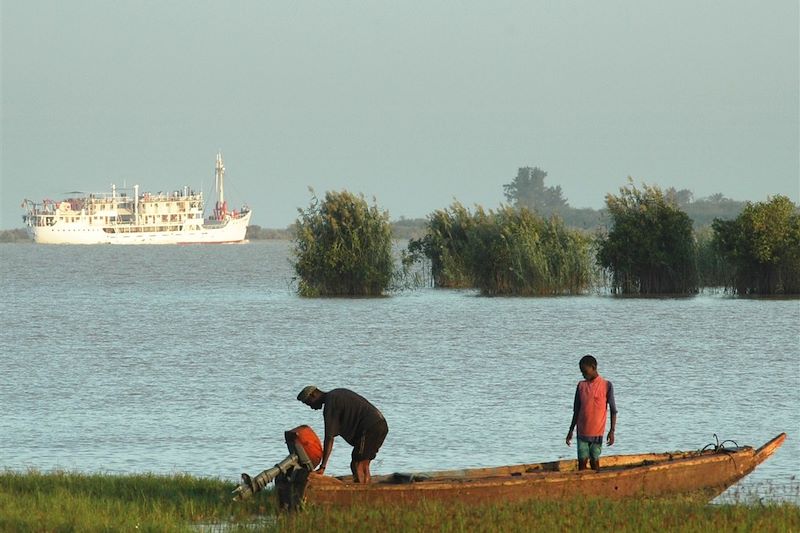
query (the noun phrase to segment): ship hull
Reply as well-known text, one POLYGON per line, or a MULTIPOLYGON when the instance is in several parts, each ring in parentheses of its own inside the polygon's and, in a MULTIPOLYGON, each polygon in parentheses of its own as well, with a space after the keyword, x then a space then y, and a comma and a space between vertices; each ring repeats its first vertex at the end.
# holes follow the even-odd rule
POLYGON ((162 231, 153 231, 145 227, 133 226, 93 226, 87 223, 78 222, 70 223, 57 223, 51 226, 38 226, 28 227, 28 232, 34 242, 41 244, 114 244, 118 245, 205 244, 239 243, 245 241, 246 231, 251 216, 249 212, 240 217, 196 226, 191 229, 181 229, 162 231))

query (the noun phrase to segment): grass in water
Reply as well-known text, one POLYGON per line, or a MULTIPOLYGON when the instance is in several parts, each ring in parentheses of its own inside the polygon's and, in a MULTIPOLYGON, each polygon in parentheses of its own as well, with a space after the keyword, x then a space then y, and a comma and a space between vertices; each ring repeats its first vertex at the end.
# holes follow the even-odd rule
POLYGON ((605 530, 624 531, 754 531, 781 532, 800 531, 800 507, 791 503, 740 503, 712 505, 684 499, 576 500, 564 502, 497 503, 478 505, 445 504, 433 502, 405 507, 390 505, 336 509, 309 505, 301 512, 293 514, 278 513, 274 493, 267 491, 246 502, 231 502, 232 482, 187 476, 131 475, 88 475, 69 473, 32 473, 0 472, 0 531, 194 531, 282 531, 440 531, 449 532, 605 530))

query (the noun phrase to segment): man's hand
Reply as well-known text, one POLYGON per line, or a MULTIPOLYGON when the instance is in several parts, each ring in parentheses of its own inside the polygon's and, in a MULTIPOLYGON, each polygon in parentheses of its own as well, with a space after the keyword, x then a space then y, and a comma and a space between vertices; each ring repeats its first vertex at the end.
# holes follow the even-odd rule
POLYGON ((567 446, 570 446, 573 435, 573 431, 571 430, 570 430, 566 437, 566 442, 567 446))
POLYGON ((614 444, 615 440, 615 433, 614 429, 611 429, 608 434, 607 439, 607 444, 610 446, 614 444))

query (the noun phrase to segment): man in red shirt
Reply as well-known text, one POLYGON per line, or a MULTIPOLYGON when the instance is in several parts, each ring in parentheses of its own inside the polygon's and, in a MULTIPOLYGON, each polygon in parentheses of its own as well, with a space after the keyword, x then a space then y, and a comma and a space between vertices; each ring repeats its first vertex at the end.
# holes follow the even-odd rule
POLYGON ((586 470, 588 460, 592 469, 598 471, 600 467, 600 458, 606 421, 607 411, 611 413, 611 425, 607 437, 607 442, 609 446, 614 444, 617 412, 612 383, 601 377, 597 371, 597 361, 592 355, 586 355, 579 361, 579 367, 584 379, 577 384, 574 400, 572 421, 566 439, 566 444, 570 446, 574 430, 577 425, 577 440, 578 470, 586 470))

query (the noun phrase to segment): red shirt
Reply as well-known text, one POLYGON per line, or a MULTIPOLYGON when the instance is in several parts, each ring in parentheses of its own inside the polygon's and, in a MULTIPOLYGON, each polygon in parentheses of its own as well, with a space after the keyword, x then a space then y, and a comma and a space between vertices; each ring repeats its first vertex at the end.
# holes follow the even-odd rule
POLYGON ((613 415, 617 412, 613 390, 613 385, 599 375, 591 381, 585 380, 579 382, 576 389, 574 404, 574 411, 578 413, 577 424, 577 434, 579 438, 596 440, 599 436, 601 441, 604 434, 607 415, 607 406, 613 415))

